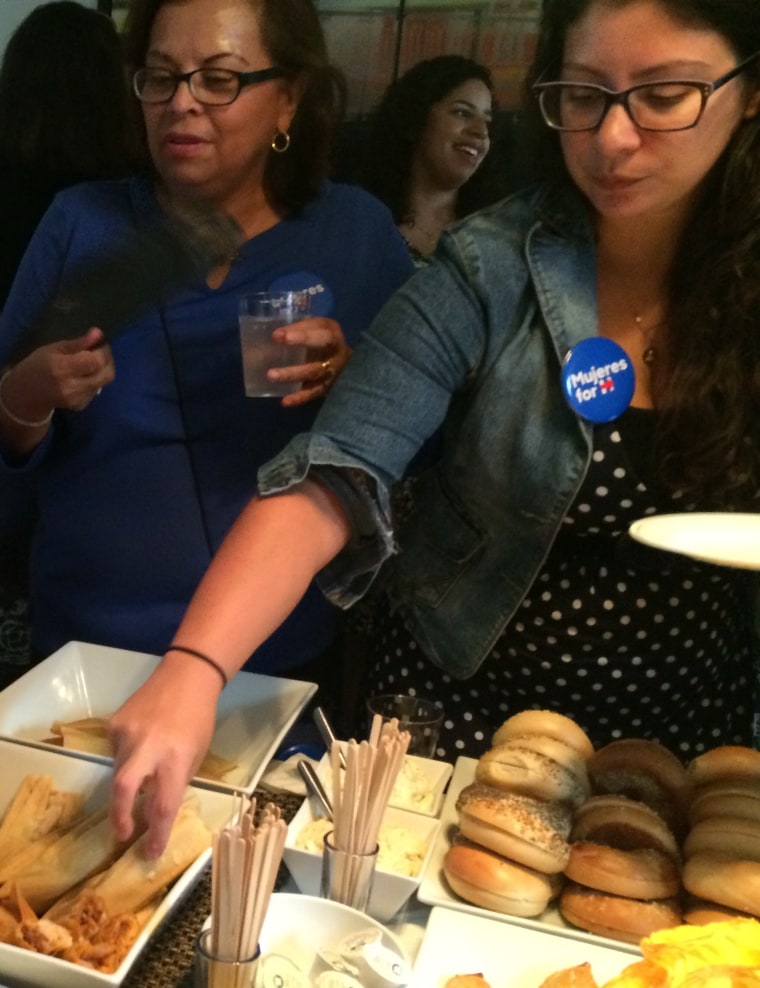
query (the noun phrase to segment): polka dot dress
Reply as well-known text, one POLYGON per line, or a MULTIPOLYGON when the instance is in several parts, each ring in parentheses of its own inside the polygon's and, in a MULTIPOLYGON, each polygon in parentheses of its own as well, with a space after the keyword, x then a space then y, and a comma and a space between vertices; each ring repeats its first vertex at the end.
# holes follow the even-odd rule
POLYGON ((746 574, 638 546, 626 534, 632 520, 648 515, 696 508, 638 478, 649 471, 641 456, 632 465, 622 436, 635 453, 652 446, 640 444, 642 419, 652 429, 654 413, 631 408, 618 422, 596 428, 592 464, 542 570, 488 658, 470 680, 454 680, 424 658, 399 615, 391 615, 383 603, 377 608, 370 649, 369 691, 410 693, 442 699, 446 716, 436 756, 451 759, 462 753, 477 757, 489 746, 492 733, 510 714, 530 707, 554 709, 574 718, 598 746, 618 737, 647 737, 659 740, 686 760, 703 750, 723 743, 751 744, 752 668, 746 574))

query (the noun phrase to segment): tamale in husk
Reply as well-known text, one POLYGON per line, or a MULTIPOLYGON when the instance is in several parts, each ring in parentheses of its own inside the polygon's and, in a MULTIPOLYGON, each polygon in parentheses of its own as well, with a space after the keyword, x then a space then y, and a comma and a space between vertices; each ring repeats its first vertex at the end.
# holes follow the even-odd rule
POLYGON ((29 775, 24 778, 4 816, 0 828, 0 873, 2 875, 3 865, 34 842, 54 832, 69 826, 81 811, 84 801, 83 794, 55 790, 51 776, 29 775))
POLYGON ((80 896, 94 893, 101 901, 108 915, 114 917, 124 913, 137 913, 147 905, 159 891, 167 887, 207 848, 211 846, 211 833, 199 815, 196 799, 185 799, 174 822, 166 848, 158 859, 149 860, 144 852, 145 836, 138 838, 110 867, 91 878, 74 894, 61 899, 45 913, 46 918, 62 922, 68 913, 77 909, 76 901, 80 896))
POLYGON ((9 880, 14 881, 23 897, 38 914, 44 911, 57 899, 78 883, 107 867, 118 855, 122 846, 116 839, 106 808, 102 807, 84 818, 47 847, 30 868, 18 873, 11 860, 4 871, 0 870, 0 902, 8 897, 9 880))

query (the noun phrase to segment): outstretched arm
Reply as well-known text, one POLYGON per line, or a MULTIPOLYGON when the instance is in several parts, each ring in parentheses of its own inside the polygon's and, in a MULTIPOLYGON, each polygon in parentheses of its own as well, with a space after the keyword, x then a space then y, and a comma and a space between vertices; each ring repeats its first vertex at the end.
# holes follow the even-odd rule
MULTIPOLYGON (((347 517, 335 497, 314 481, 307 480, 283 494, 252 501, 237 520, 201 582, 176 635, 175 642, 213 658, 231 679, 252 653, 288 616, 314 577, 347 543, 350 533, 347 517)), ((139 790, 145 790, 148 827, 148 853, 156 857, 164 848, 185 787, 208 748, 214 726, 217 700, 222 687, 222 678, 213 667, 186 654, 169 650, 156 670, 111 719, 111 738, 116 760, 110 813, 117 835, 124 840, 132 833, 134 801, 139 790)))

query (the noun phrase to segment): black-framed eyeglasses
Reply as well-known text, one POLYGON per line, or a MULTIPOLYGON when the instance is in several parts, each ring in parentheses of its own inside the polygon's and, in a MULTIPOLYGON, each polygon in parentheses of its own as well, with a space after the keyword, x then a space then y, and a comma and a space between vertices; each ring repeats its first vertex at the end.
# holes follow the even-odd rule
POLYGON ((242 88, 247 86, 283 76, 285 72, 281 68, 274 67, 248 72, 240 72, 227 69, 212 67, 201 68, 182 74, 163 68, 143 67, 135 72, 133 78, 133 88, 137 97, 142 103, 157 104, 170 101, 175 94, 180 83, 186 82, 193 98, 204 105, 217 106, 230 104, 237 99, 242 88))
POLYGON ((758 52, 712 82, 678 79, 639 84, 622 91, 613 91, 599 85, 564 81, 538 82, 532 88, 533 95, 537 97, 543 118, 548 126, 559 131, 590 131, 599 128, 611 107, 617 104, 622 105, 633 123, 641 130, 654 131, 678 131, 693 128, 703 115, 708 98, 717 90, 743 72, 760 54, 758 52))

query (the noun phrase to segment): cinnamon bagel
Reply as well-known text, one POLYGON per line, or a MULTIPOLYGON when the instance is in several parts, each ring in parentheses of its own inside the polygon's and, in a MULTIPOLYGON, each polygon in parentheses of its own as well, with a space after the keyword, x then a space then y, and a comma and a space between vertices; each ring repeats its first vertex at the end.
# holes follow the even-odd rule
POLYGON ((661 816, 647 804, 618 795, 600 795, 591 797, 576 810, 570 838, 572 842, 590 842, 607 845, 625 850, 652 848, 667 854, 675 861, 680 861, 680 851, 676 839, 661 816))

